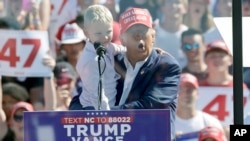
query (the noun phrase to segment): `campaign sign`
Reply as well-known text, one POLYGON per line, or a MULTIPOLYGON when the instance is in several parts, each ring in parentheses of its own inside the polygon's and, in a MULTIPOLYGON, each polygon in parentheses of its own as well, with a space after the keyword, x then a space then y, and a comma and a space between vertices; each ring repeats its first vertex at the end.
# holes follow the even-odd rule
MULTIPOLYGON (((233 123, 234 110, 233 105, 234 104, 233 97, 233 88, 231 87, 200 87, 199 90, 199 97, 196 104, 197 104, 197 108, 212 115, 219 120, 220 120, 223 125, 229 125, 233 123)), ((249 110, 250 112, 249 91, 248 89, 244 89, 243 92, 243 99, 244 111, 245 115, 249 110)))
POLYGON ((0 30, 0 35, 1 39, 0 46, 0 75, 11 76, 15 76, 20 77, 24 76, 37 77, 41 77, 50 76, 51 71, 49 67, 45 66, 42 62, 43 58, 49 55, 49 48, 48 35, 47 31, 35 31, 15 30, 0 30))
POLYGON ((44 112, 24 112, 24 140, 27 141, 155 141, 171 141, 170 120, 170 111, 165 109, 160 110, 139 110, 105 111, 66 111, 44 112))

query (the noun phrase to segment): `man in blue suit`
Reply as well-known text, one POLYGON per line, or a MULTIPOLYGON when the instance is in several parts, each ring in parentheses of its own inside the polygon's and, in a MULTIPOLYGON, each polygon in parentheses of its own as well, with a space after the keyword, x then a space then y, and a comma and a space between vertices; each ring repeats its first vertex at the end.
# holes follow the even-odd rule
MULTIPOLYGON (((172 140, 175 135, 174 125, 177 97, 178 90, 181 71, 181 68, 177 61, 170 55, 166 53, 161 53, 157 52, 154 48, 155 36, 155 31, 152 26, 152 20, 150 15, 148 11, 144 9, 136 8, 130 8, 123 13, 120 17, 121 36, 121 41, 123 45, 127 47, 127 52, 124 54, 120 54, 115 57, 117 62, 116 68, 117 72, 121 74, 121 78, 118 82, 117 89, 116 102, 115 106, 111 106, 111 110, 122 109, 170 109, 171 113, 172 140)), ((75 97, 70 105, 70 109, 77 109, 78 106, 81 110, 81 105, 79 105, 79 100, 75 97)))
MULTIPOLYGON (((116 66, 117 70, 122 76, 120 80, 118 81, 117 92, 116 106, 110 108, 113 109, 170 109, 171 113, 171 126, 174 127, 175 114, 177 98, 181 68, 177 61, 170 55, 165 53, 159 53, 155 50, 153 46, 155 41, 155 31, 152 26, 152 22, 151 17, 147 10, 143 9, 135 8, 131 8, 124 12, 120 17, 121 37, 121 41, 123 45, 127 47, 127 52, 123 55, 117 55, 116 58, 118 66, 116 66)), ((174 130, 172 127, 172 140, 174 137, 174 130)))

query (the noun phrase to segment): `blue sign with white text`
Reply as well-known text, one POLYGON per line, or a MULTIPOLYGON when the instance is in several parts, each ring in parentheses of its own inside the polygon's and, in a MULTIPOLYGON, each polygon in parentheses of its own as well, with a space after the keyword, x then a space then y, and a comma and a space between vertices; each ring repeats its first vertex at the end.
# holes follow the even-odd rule
POLYGON ((43 112, 24 112, 24 140, 27 141, 171 141, 170 120, 170 111, 165 109, 160 110, 132 110, 110 111, 65 111, 43 112))

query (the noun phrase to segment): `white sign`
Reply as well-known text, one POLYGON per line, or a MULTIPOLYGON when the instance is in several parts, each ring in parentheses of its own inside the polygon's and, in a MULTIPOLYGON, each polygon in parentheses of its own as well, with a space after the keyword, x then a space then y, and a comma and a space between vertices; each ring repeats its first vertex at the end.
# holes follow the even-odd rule
MULTIPOLYGON (((233 105, 233 88, 227 87, 200 87, 199 90, 199 98, 197 102, 197 108, 214 116, 222 122, 222 125, 229 125, 233 123, 234 112, 232 111, 234 110, 233 105)), ((244 88, 243 93, 244 113, 245 114, 250 111, 249 92, 249 90, 244 88)))
MULTIPOLYGON (((225 41, 229 48, 232 53, 233 53, 233 49, 232 30, 232 18, 230 17, 224 17, 220 18, 214 18, 214 21, 224 41, 225 41)), ((250 33, 250 17, 243 17, 242 20, 242 35, 243 57, 243 66, 246 67, 250 67, 250 59, 249 55, 250 49, 250 39, 249 41, 250 33)))
POLYGON ((33 31, 13 30, 0 30, 0 35, 1 39, 0 44, 0 75, 10 76, 14 76, 21 77, 19 76, 34 77, 44 77, 49 76, 51 71, 48 67, 43 65, 42 60, 46 55, 48 55, 49 50, 48 33, 45 31, 33 31))

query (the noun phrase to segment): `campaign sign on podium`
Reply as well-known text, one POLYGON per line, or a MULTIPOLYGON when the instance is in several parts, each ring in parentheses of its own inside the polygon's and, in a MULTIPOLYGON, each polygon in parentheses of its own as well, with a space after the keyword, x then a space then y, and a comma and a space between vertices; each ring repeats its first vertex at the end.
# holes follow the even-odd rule
POLYGON ((139 110, 97 111, 66 111, 44 112, 24 112, 24 140, 27 141, 154 141, 171 141, 170 120, 170 111, 166 109, 160 110, 139 110))

